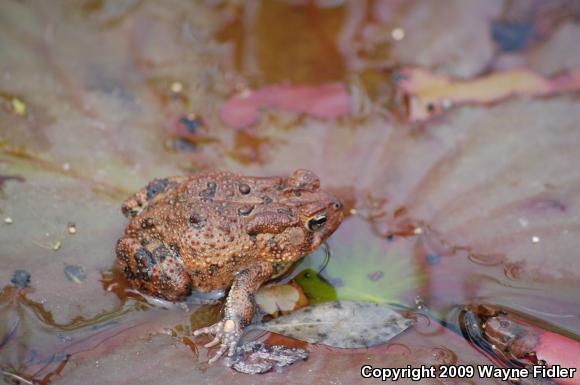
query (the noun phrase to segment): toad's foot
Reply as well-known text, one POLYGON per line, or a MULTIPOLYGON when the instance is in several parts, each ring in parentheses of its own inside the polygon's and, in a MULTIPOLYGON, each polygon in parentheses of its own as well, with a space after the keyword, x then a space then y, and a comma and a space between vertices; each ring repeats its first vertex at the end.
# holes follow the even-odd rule
POLYGON ((197 336, 203 334, 211 334, 215 336, 213 340, 203 346, 209 348, 221 343, 220 347, 216 354, 208 361, 209 365, 215 362, 227 352, 227 356, 231 357, 235 354, 238 343, 242 335, 242 327, 240 322, 237 322, 231 319, 225 319, 211 326, 202 328, 194 331, 192 335, 197 336))
POLYGON ((209 360, 210 364, 218 360, 224 353, 228 352, 228 357, 232 357, 236 352, 237 345, 243 333, 243 329, 250 324, 254 315, 255 305, 255 297, 257 290, 262 283, 272 276, 273 270, 271 263, 264 261, 260 261, 237 273, 230 289, 225 305, 223 320, 211 326, 194 331, 194 336, 202 334, 212 334, 216 337, 204 347, 210 347, 215 346, 221 343, 220 347, 216 355, 209 360))

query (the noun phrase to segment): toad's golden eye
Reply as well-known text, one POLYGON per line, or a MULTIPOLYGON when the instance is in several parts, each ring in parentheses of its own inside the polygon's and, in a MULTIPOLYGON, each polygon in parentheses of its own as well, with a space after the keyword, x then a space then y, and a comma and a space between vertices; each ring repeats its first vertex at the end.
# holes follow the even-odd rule
POLYGON ((323 227, 327 220, 326 214, 320 214, 308 220, 307 224, 306 226, 309 231, 316 231, 323 227))

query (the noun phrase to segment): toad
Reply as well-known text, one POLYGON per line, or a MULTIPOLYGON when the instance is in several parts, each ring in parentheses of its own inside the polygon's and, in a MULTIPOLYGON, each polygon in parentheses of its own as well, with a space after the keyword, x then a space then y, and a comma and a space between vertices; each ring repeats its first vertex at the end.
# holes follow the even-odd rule
POLYGON ((123 237, 117 242, 116 251, 119 266, 132 286, 144 293, 171 301, 183 301, 194 291, 207 292, 230 289, 225 302, 223 319, 215 324, 195 331, 193 335, 212 334, 215 338, 204 347, 220 346, 216 354, 209 362, 214 362, 224 355, 233 356, 244 328, 251 323, 255 309, 255 294, 263 283, 282 275, 297 261, 320 246, 338 227, 343 217, 342 204, 336 197, 320 188, 319 178, 312 172, 298 169, 289 177, 249 177, 221 171, 205 171, 193 175, 155 179, 123 203, 122 211, 130 220, 123 237))

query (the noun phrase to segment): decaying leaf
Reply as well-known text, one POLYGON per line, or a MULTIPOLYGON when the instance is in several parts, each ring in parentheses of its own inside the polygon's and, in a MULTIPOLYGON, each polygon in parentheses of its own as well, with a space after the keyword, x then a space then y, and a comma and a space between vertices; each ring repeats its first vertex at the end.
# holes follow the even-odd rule
POLYGON ((240 347, 238 351, 241 355, 232 366, 236 371, 248 374, 258 374, 268 372, 274 368, 278 369, 290 365, 299 360, 305 360, 308 356, 308 352, 299 348, 290 348, 285 346, 273 345, 269 345, 253 341, 245 344, 240 347))
POLYGON ((261 288, 256 295, 256 301, 261 310, 268 314, 273 315, 284 314, 305 306, 308 304, 308 299, 299 285, 295 283, 288 283, 290 284, 278 285, 271 285, 261 288))
POLYGON ((375 304, 350 301, 333 301, 310 306, 263 324, 260 328, 311 343, 323 344, 341 348, 361 348, 374 346, 388 341, 408 328, 414 322, 403 317, 388 306, 383 304, 375 304))
POLYGON ((229 126, 235 128, 245 128, 257 122, 261 108, 268 107, 285 111, 308 114, 321 119, 334 119, 350 115, 351 111, 351 103, 350 96, 345 85, 338 83, 330 83, 317 86, 301 85, 271 85, 258 90, 248 91, 233 96, 224 106, 221 113, 223 121, 229 126))
POLYGON ((515 69, 492 74, 475 79, 465 80, 452 79, 448 77, 435 74, 420 68, 406 68, 400 71, 401 79, 398 86, 409 96, 409 120, 414 121, 424 120, 441 113, 450 107, 459 104, 487 104, 500 101, 512 96, 543 96, 565 92, 580 90, 580 69, 574 70, 552 79, 546 78, 532 71, 525 69, 515 69))

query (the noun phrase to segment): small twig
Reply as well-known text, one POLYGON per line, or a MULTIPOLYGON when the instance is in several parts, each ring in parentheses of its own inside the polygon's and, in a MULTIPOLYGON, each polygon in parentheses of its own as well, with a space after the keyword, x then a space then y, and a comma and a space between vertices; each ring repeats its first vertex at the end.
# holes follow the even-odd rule
POLYGON ((12 377, 21 382, 26 383, 24 384, 34 385, 34 383, 16 374, 2 370, 2 373, 3 375, 12 377))

